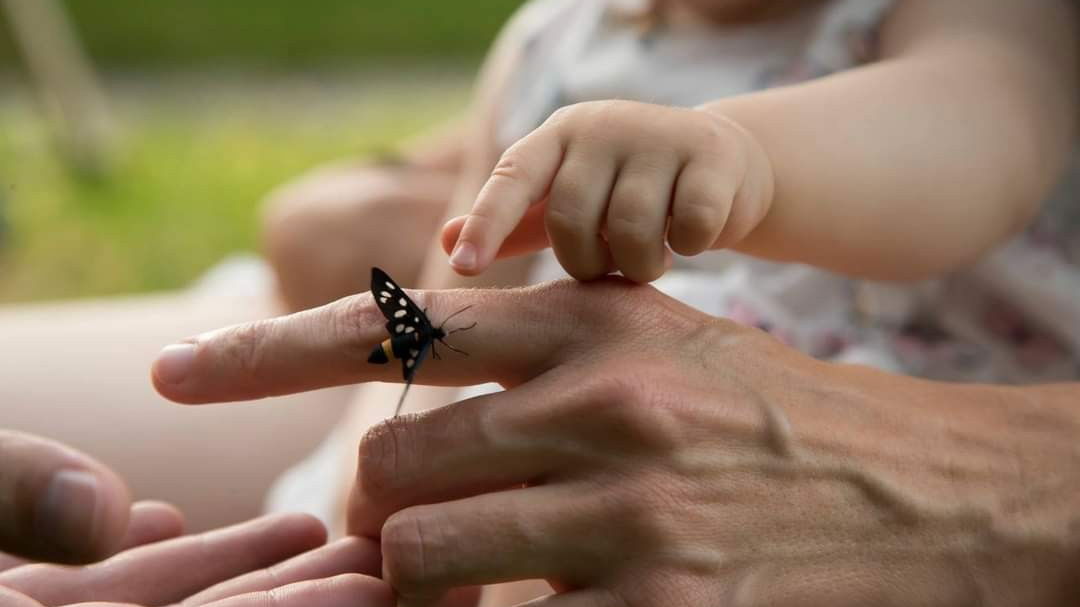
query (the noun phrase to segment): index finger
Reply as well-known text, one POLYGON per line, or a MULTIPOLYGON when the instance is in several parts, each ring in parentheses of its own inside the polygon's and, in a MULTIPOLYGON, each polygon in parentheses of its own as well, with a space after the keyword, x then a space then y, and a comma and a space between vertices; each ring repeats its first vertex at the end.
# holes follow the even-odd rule
POLYGON ((563 144, 556 128, 545 124, 517 142, 502 155, 466 217, 450 257, 450 265, 460 274, 471 275, 480 273, 493 262, 503 243, 521 221, 529 208, 545 198, 563 158, 563 144))
MULTIPOLYGON (((172 400, 190 404, 254 399, 365 381, 402 381, 402 364, 396 359, 380 365, 367 363, 368 354, 387 337, 386 322, 370 293, 362 293, 305 312, 214 331, 165 348, 152 368, 152 379, 159 393, 172 400)), ((444 354, 442 360, 426 360, 415 376, 417 384, 463 386, 496 381, 504 385, 518 384, 550 367, 573 337, 570 311, 591 298, 584 293, 604 288, 600 285, 577 289, 568 281, 521 289, 420 291, 409 294, 436 327, 455 312, 470 307, 447 325, 446 331, 476 322, 476 328, 446 337, 448 343, 470 355, 463 356, 436 345, 444 354)))

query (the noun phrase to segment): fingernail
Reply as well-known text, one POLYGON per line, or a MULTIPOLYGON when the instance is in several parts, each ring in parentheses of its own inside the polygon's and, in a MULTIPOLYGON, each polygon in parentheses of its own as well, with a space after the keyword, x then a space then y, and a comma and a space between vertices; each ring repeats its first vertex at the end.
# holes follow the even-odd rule
POLYGON ((471 243, 465 242, 459 242, 453 251, 449 261, 452 266, 457 269, 470 270, 475 268, 477 261, 477 253, 476 249, 471 243))
POLYGON ((53 547, 70 556, 80 556, 90 547, 96 545, 103 502, 100 484, 94 475, 82 470, 66 469, 58 472, 50 479, 44 494, 36 509, 34 528, 38 536, 53 547))
POLYGON ((180 343, 167 346, 160 353, 154 365, 154 374, 160 381, 171 384, 178 384, 183 382, 189 374, 195 356, 196 345, 188 343, 180 343))

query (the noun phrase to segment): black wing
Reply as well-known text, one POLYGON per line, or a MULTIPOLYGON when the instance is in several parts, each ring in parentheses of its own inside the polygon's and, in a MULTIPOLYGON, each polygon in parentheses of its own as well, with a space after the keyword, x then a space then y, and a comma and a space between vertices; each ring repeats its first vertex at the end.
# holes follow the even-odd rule
POLYGON ((392 279, 384 272, 378 268, 372 267, 372 276, 371 291, 380 310, 387 319, 386 327, 391 336, 392 346, 395 356, 401 360, 404 382, 411 383, 417 370, 428 354, 432 343, 434 330, 427 317, 392 279))
POLYGON ((422 346, 411 359, 413 362, 409 363, 407 358, 404 362, 403 367, 404 378, 406 383, 403 391, 396 406, 394 415, 395 417, 400 414, 402 406, 412 384, 413 378, 420 365, 425 359, 431 344, 430 340, 426 345, 422 346))
POLYGON ((400 334, 410 334, 415 331, 426 337, 432 334, 432 326, 425 314, 386 273, 377 267, 372 267, 371 291, 378 307, 388 322, 386 326, 389 333, 394 337, 400 334))
POLYGON ((424 343, 409 349, 407 356, 402 359, 403 365, 403 378, 407 384, 411 384, 416 373, 420 366, 426 359, 430 351, 432 341, 428 341, 424 343))

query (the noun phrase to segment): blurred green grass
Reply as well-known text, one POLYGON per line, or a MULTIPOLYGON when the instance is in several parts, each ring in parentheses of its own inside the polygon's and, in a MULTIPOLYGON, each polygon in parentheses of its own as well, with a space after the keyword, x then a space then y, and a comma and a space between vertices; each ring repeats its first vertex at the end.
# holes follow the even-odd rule
POLYGON ((73 177, 52 150, 47 132, 26 91, 0 95, 0 204, 5 205, 10 224, 0 249, 0 301, 17 301, 149 291, 183 286, 230 252, 257 248, 257 203, 272 187, 319 163, 346 157, 363 158, 389 150, 398 141, 460 112, 468 97, 468 69, 458 66, 448 69, 397 69, 380 72, 255 78, 225 73, 203 73, 192 76, 162 74, 109 84, 123 125, 122 156, 112 177, 95 183, 73 177))
POLYGON ((0 11, 0 213, 10 225, 0 225, 0 302, 102 295, 174 288, 185 285, 230 252, 257 249, 257 202, 272 188, 317 164, 347 157, 363 158, 390 149, 394 143, 458 112, 467 100, 468 76, 500 26, 522 0, 476 0, 467 3, 331 0, 62 0, 96 67, 104 74, 123 131, 122 156, 112 176, 95 183, 71 175, 55 152, 37 106, 26 87, 7 23, 0 11))
MULTIPOLYGON (((289 69, 336 64, 355 66, 358 61, 378 62, 390 58, 434 59, 474 58, 485 50, 499 26, 522 0, 472 0, 468 2, 377 2, 370 0, 185 0, 63 0, 91 55, 99 65, 109 68, 183 68, 220 67, 222 62, 264 68, 289 69)), ((8 30, 0 12, 0 65, 12 63, 13 50, 8 30)))

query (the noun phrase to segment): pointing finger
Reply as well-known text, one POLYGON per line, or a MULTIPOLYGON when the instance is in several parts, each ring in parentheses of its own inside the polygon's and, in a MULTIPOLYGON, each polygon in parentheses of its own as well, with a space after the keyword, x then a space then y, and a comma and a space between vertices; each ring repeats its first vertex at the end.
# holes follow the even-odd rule
POLYGON ((482 188, 462 227, 450 258, 450 264, 459 274, 472 275, 481 272, 494 260, 502 244, 520 222, 529 208, 545 198, 563 157, 563 145, 556 127, 542 126, 513 145, 503 154, 488 180, 482 188))
MULTIPOLYGON (((496 260, 536 252, 551 246, 544 223, 544 216, 546 209, 546 203, 531 205, 519 223, 506 238, 496 254, 496 260)), ((444 225, 441 237, 441 243, 445 252, 449 255, 458 241, 462 230, 469 216, 465 215, 453 218, 444 225)))

